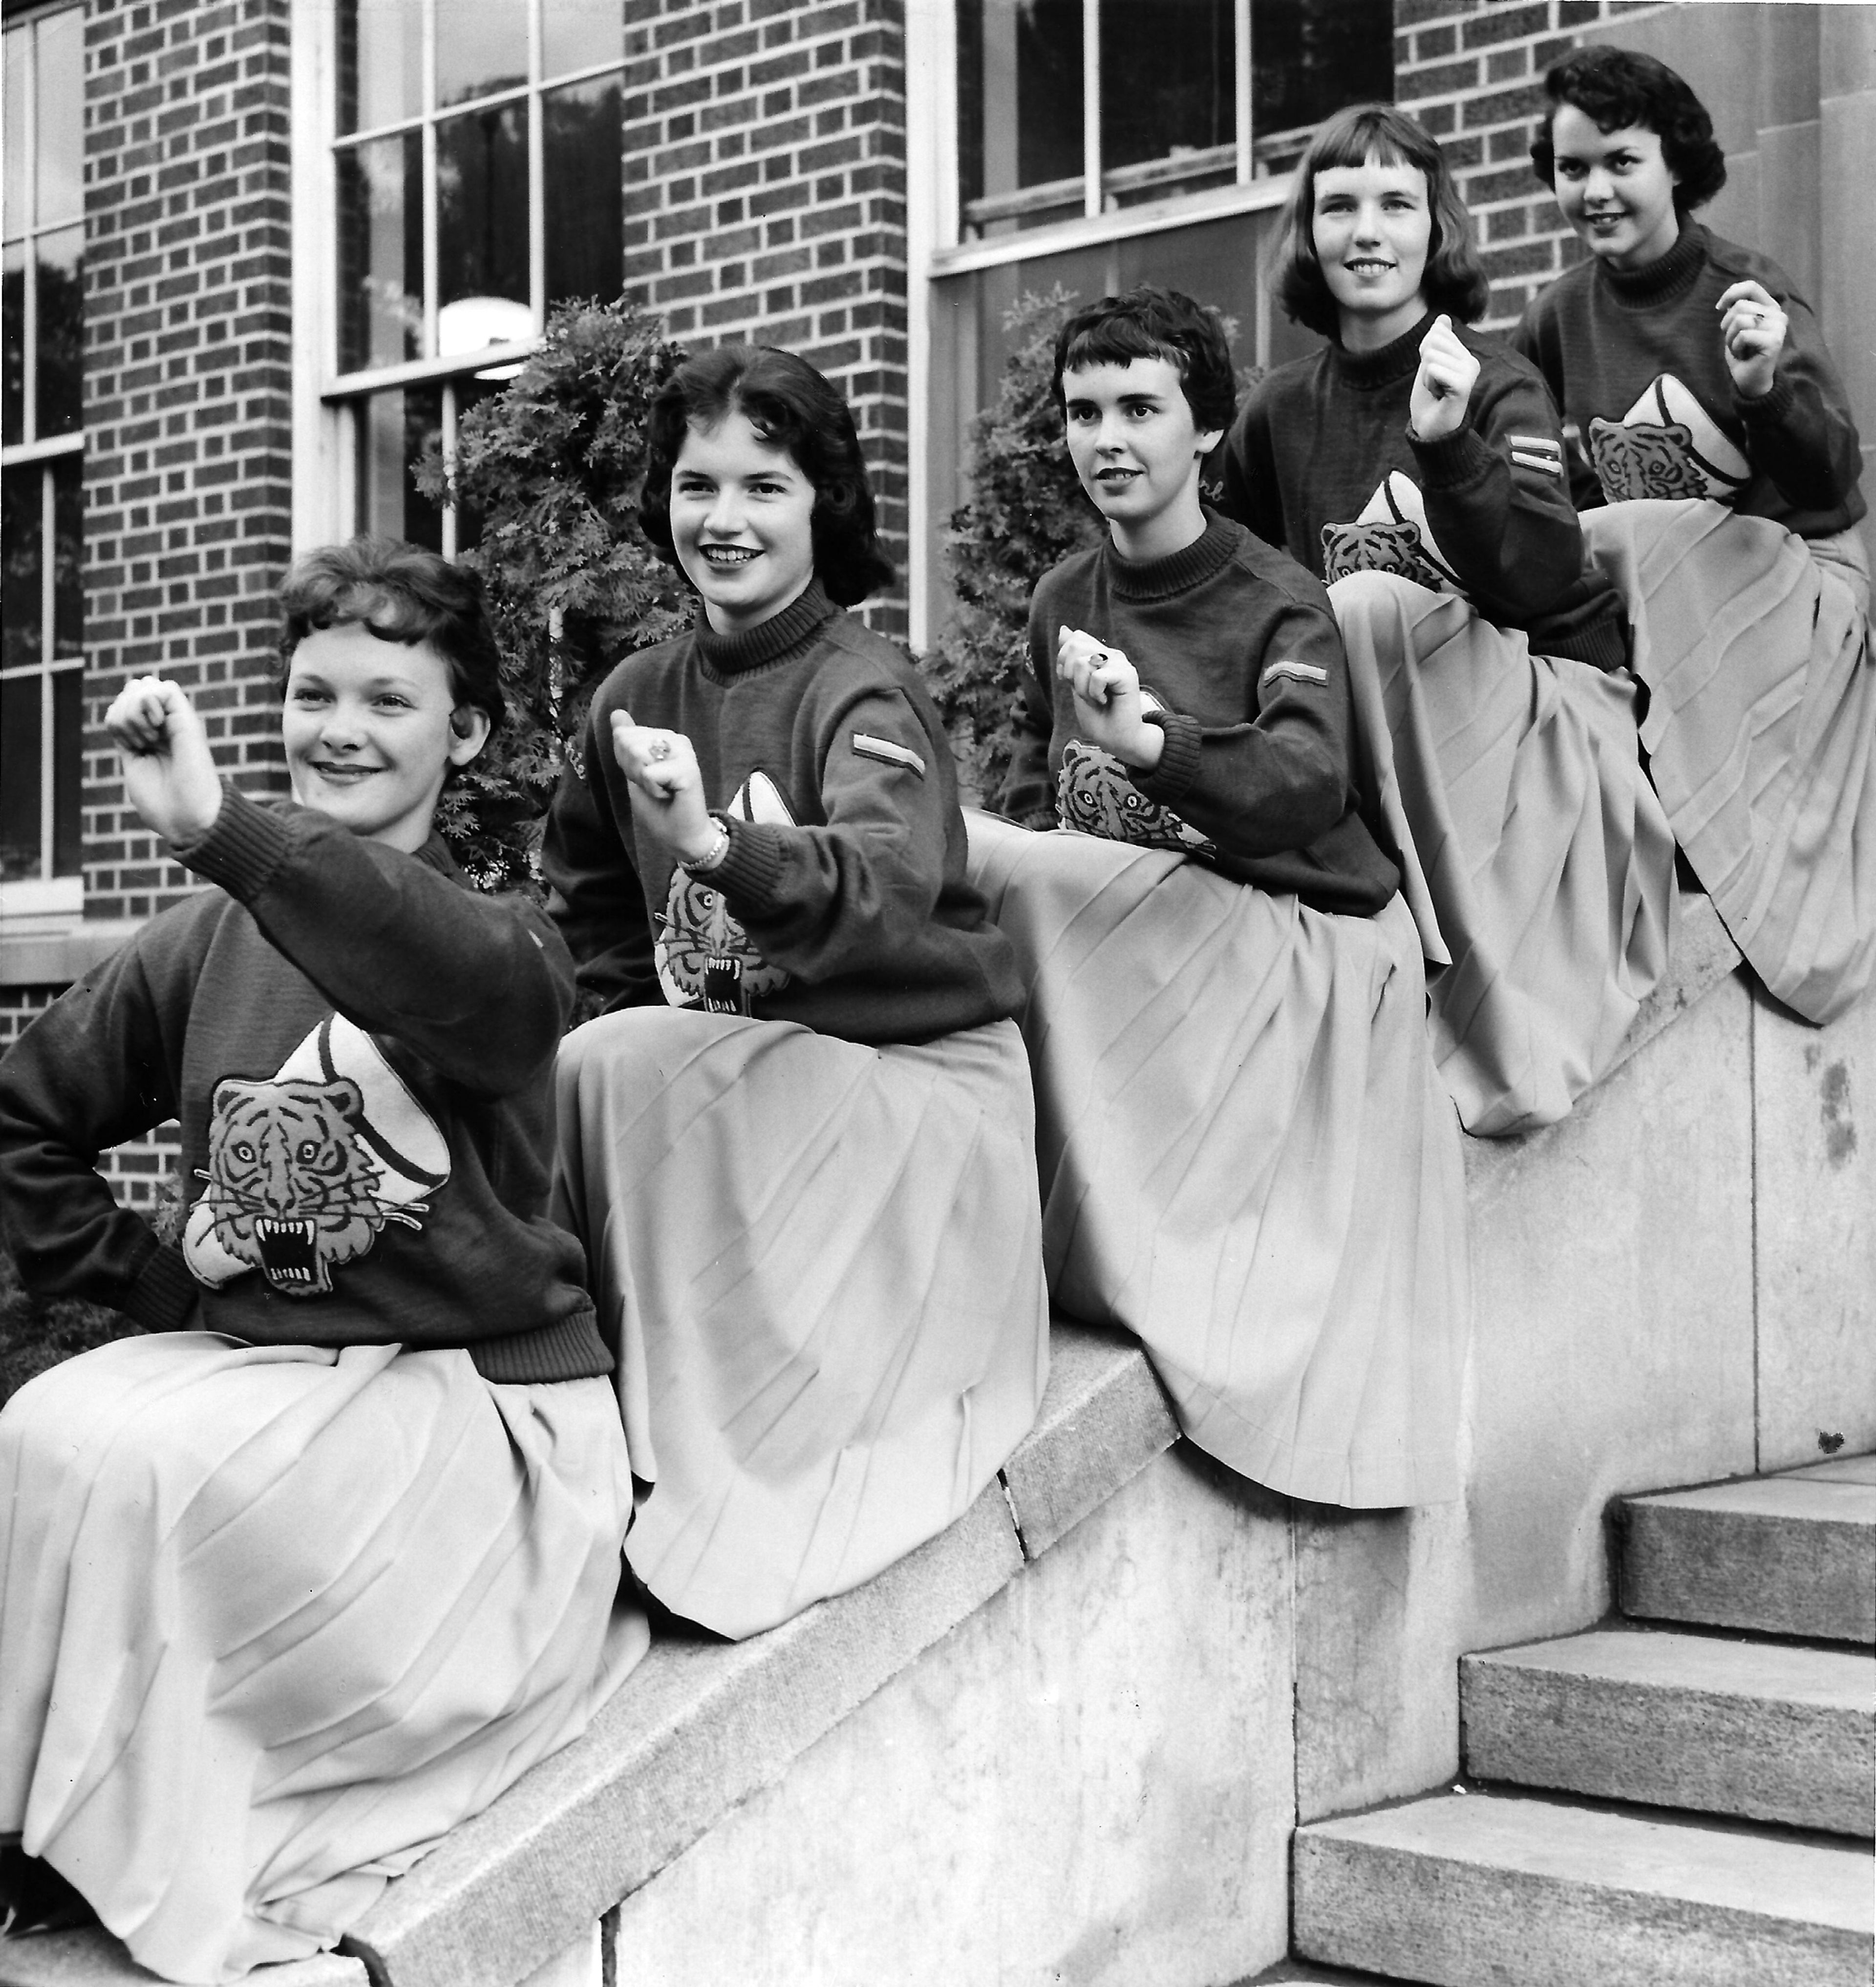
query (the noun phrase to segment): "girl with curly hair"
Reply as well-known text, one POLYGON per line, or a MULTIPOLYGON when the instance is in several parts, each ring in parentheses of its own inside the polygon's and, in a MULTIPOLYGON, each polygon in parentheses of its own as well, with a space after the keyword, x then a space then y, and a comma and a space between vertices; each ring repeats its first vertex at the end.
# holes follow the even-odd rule
POLYGON ((1843 386, 1808 302, 1777 263, 1713 234, 1691 216, 1724 184, 1726 165, 1708 113, 1685 79, 1651 56, 1591 46, 1554 65, 1532 160, 1589 253, 1530 305, 1513 342, 1540 369, 1568 420, 1570 473, 1590 548, 1621 590, 1632 626, 1631 664, 1648 698, 1641 731, 1653 780, 1680 846, 1735 940, 1773 994, 1820 1024, 1845 1010, 1868 983, 1876 955, 1876 687, 1869 664, 1869 566, 1856 526, 1865 514, 1858 439, 1843 386))
POLYGON ((1323 127, 1304 155, 1287 208, 1277 292, 1291 316, 1324 336, 1319 352, 1274 370, 1256 386, 1229 437, 1223 507, 1328 582, 1358 688, 1377 697, 1376 744, 1409 825, 1406 888, 1422 893, 1436 1055, 1467 1128, 1480 1134, 1514 1132, 1559 1118, 1608 1064, 1664 963, 1672 844, 1638 762, 1620 604, 1609 582, 1587 562, 1564 476, 1560 426, 1542 380, 1528 362, 1469 328, 1488 301, 1470 220, 1438 143, 1390 106, 1346 109, 1323 127))
POLYGON ((867 1577, 961 1515, 1034 1420, 1048 1357, 1030 1078, 1014 1015, 1022 997, 1012 952, 965 877, 965 832, 943 724, 906 658, 844 611, 889 579, 852 415, 838 392, 806 361, 784 351, 729 346, 688 361, 663 389, 651 414, 642 527, 698 593, 695 627, 621 663, 594 697, 581 757, 554 802, 543 852, 554 910, 600 1014, 566 1041, 560 1064, 561 1212, 585 1243, 602 1317, 619 1352, 621 1398, 643 1493, 627 1555, 650 1591, 673 1612, 732 1636, 755 1632, 867 1577))

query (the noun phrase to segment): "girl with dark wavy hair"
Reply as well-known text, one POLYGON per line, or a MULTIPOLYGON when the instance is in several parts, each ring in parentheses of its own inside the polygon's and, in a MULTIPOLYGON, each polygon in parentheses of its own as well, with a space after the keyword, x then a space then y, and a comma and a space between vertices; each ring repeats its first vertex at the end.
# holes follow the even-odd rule
POLYGON ((558 1087, 562 1219, 584 1239, 602 1323, 615 1344, 635 1468, 649 1482, 627 1547, 639 1579, 672 1611, 730 1636, 754 1633, 867 1577, 961 1515, 1032 1422, 1046 1367, 1047 1337, 1029 1067, 1013 1020, 1022 996, 1012 950, 965 877, 965 830, 944 727, 906 658, 842 610, 889 578, 852 416, 835 388, 795 354, 735 346, 692 359, 667 382, 653 410, 643 528, 700 596, 693 629, 622 662, 595 695, 581 754, 550 811, 542 862, 585 993, 605 1010, 563 1045, 558 1087))
POLYGON ((1695 222, 1690 212, 1724 184, 1725 164, 1706 110, 1684 79, 1652 57, 1598 46, 1578 50, 1552 67, 1533 161, 1589 253, 1530 305, 1513 341, 1542 372, 1569 423, 1571 477, 1591 550, 1621 590, 1631 625, 1631 666, 1649 693, 1642 733, 1654 782, 1681 846, 1735 940, 1773 994, 1809 1020, 1824 1023, 1849 1007, 1876 968, 1876 703, 1868 654, 1869 563, 1856 525, 1865 514, 1858 437, 1844 388, 1809 304, 1780 265, 1695 222))
POLYGON ((1609 1060, 1662 963, 1672 848, 1633 750, 1632 688, 1617 674, 1625 659, 1621 606, 1608 581, 1588 565, 1564 474, 1561 430, 1542 381, 1530 363, 1469 328, 1488 294, 1468 214, 1438 144, 1397 110, 1374 103, 1348 109, 1324 125, 1300 164, 1287 211, 1277 292, 1292 316, 1326 334, 1319 353, 1274 370, 1253 390, 1226 443, 1223 508, 1327 581, 1357 682, 1375 694, 1377 750, 1391 750, 1439 940, 1430 991, 1437 1056, 1464 1123, 1475 1133, 1517 1131, 1560 1118, 1609 1060), (1611 887, 1640 909, 1627 919, 1608 909, 1611 887))

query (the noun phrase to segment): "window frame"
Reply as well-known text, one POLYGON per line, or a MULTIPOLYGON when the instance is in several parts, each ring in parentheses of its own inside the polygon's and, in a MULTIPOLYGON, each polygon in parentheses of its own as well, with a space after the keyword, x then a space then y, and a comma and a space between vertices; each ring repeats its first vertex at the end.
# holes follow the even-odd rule
MULTIPOLYGON (((38 436, 39 310, 37 238, 66 231, 86 221, 82 187, 78 213, 46 224, 38 215, 39 52, 35 32, 27 36, 27 83, 22 93, 25 127, 21 150, 25 176, 25 226, 16 239, 23 245, 22 434, 19 442, 0 446, 0 474, 8 480, 32 475, 39 482, 40 556, 38 659, 29 663, 0 666, 0 680, 18 683, 36 677, 39 683, 39 874, 0 881, 0 918, 13 930, 26 921, 65 921, 82 913, 84 883, 82 850, 78 870, 56 874, 56 816, 59 787, 56 701, 59 677, 83 675, 88 664, 82 635, 79 654, 62 659, 56 653, 56 602, 57 575, 56 471, 61 461, 86 454, 86 432, 83 422, 73 433, 44 437, 38 436)), ((65 12, 77 14, 82 36, 84 0, 51 0, 51 3, 8 15, 4 25, 8 35, 65 12)), ((82 727, 76 762, 66 770, 83 796, 84 758, 82 727)))

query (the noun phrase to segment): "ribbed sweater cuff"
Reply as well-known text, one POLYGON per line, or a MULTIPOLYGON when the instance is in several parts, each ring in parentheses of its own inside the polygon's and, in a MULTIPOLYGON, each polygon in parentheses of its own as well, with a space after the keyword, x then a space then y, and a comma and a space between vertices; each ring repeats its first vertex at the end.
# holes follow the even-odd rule
POLYGON ((1481 479, 1492 466, 1494 454, 1474 428, 1467 423, 1451 434, 1429 441, 1419 439, 1410 432, 1408 437, 1422 474, 1422 487, 1457 488, 1481 479))
POLYGON ((1765 395, 1751 399, 1735 394, 1735 404, 1742 419, 1751 428, 1774 428, 1782 424, 1789 416, 1795 403, 1795 391, 1788 379, 1775 373, 1773 385, 1765 395))
POLYGON ((604 1375, 613 1371, 614 1361, 599 1331, 593 1311, 588 1309, 535 1330, 471 1342, 467 1348, 479 1375, 491 1381, 525 1384, 572 1380, 604 1375))
POLYGON ((124 1314, 148 1332, 167 1331, 184 1328, 199 1302, 200 1287, 177 1250, 159 1244, 143 1263, 122 1307, 124 1314))
POLYGON ((1131 775, 1134 785, 1150 799, 1168 806, 1176 806, 1189 789, 1196 776, 1199 764, 1201 727, 1196 720, 1180 712, 1162 711, 1146 713, 1144 720, 1162 727, 1166 744, 1159 764, 1149 771, 1134 771, 1131 775))
POLYGON ((258 805, 224 781, 222 805, 207 833, 192 843, 177 845, 177 853, 187 866, 242 902, 250 900, 264 888, 288 853, 292 838, 279 816, 258 805))
POLYGON ((781 876, 782 855, 780 834, 773 825, 734 820, 728 823, 729 848, 722 862, 704 879, 720 888, 726 896, 766 911, 774 902, 781 876))

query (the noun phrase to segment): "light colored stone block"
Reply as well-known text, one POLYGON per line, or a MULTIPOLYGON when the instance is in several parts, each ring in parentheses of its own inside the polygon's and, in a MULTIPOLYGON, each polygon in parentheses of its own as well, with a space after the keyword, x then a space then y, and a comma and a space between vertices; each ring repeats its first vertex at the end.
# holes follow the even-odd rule
POLYGON ((1754 1001, 1753 1024, 1758 1324, 1759 1469, 1773 1470, 1820 1459, 1834 1438, 1854 1451, 1876 1447, 1876 1000, 1868 999, 1824 1030, 1807 1027, 1760 997, 1754 1001))
POLYGON ((1876 1826, 1876 1664, 1860 1653, 1673 1633, 1608 1630, 1464 1658, 1459 1676, 1467 1776, 1595 1796, 1868 1837, 1876 1826))
POLYGON ((1240 1979, 1287 1950, 1287 1839, 1291 1816, 1288 1527, 1233 1479, 1182 1446, 1155 1462, 800 1760, 784 1782, 756 1796, 624 1902, 619 1917, 618 1987, 1001 1987, 1067 1980, 1082 1987, 1183 1987, 1240 1979))
POLYGON ((1743 959, 1706 896, 1677 892, 1670 970, 1642 1003, 1604 1080, 1674 1024, 1740 967, 1743 959))
MULTIPOLYGON (((160 1977, 133 1963, 119 1941, 100 1928, 0 1941, 0 1987, 157 1987, 160 1977)), ((328 1953, 302 1961, 272 1966, 251 1977, 266 1987, 369 1987, 367 1970, 359 1960, 328 1953)))
POLYGON ((1453 1794, 1300 1830, 1295 1843, 1297 1948, 1311 1958, 1448 1987, 1868 1987, 1873 1911, 1868 1850, 1797 1842, 1749 1830, 1652 1820, 1540 1800, 1453 1794))
POLYGON ((1002 1473, 1024 1553, 1033 1560, 1178 1439, 1178 1427, 1170 1408, 1137 1342, 1123 1333, 1058 1321, 1052 1333, 1050 1377, 1034 1429, 1017 1448, 1002 1473))
POLYGON ((1868 1643, 1876 1641, 1876 1485, 1807 1474, 1803 1476, 1776 1476, 1625 1500, 1621 1588, 1623 1611, 1635 1617, 1713 1624, 1744 1631, 1868 1643))

